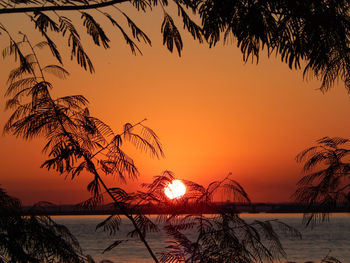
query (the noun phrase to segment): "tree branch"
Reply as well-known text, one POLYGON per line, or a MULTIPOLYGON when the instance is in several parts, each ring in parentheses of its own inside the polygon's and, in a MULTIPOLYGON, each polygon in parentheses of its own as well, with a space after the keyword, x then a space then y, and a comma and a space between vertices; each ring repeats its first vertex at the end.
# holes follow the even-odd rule
POLYGON ((0 14, 21 13, 30 12, 34 12, 55 11, 70 11, 83 10, 100 8, 109 6, 120 3, 127 2, 130 0, 110 0, 112 1, 103 2, 95 4, 83 5, 72 5, 50 6, 28 7, 6 8, 0 9, 0 14))

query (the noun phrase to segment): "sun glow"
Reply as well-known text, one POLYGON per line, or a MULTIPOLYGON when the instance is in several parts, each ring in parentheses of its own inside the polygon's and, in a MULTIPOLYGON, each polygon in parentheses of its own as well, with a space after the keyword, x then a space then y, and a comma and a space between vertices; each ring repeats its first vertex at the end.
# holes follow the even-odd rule
POLYGON ((167 185, 164 189, 164 192, 166 196, 170 199, 179 198, 183 196, 186 192, 186 187, 182 181, 180 180, 173 180, 172 182, 167 185))

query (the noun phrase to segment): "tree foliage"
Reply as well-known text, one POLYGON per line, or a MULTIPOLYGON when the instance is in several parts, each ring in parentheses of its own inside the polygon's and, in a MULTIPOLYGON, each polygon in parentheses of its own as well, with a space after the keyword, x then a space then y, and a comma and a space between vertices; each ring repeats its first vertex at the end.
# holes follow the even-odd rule
MULTIPOLYGON (((46 73, 52 73, 59 77, 66 77, 69 73, 59 65, 53 65, 41 66, 35 49, 38 45, 32 45, 27 36, 23 34, 21 42, 16 42, 6 30, 10 40, 10 46, 5 49, 4 56, 12 55, 19 59, 19 67, 10 72, 8 83, 6 108, 13 112, 4 127, 4 132, 26 139, 31 139, 35 137, 44 137, 46 141, 43 151, 48 154, 48 158, 41 167, 54 170, 73 179, 82 173, 90 175, 92 179, 87 188, 92 197, 81 205, 94 207, 103 202, 104 192, 112 199, 119 212, 125 215, 133 224, 136 232, 149 251, 152 257, 156 258, 144 237, 143 230, 139 228, 138 219, 131 214, 118 195, 121 193, 114 188, 109 188, 102 179, 102 175, 119 177, 123 182, 128 178, 136 178, 139 174, 133 159, 122 149, 123 142, 127 141, 135 145, 137 149, 149 153, 151 157, 160 158, 163 154, 162 147, 157 136, 152 129, 144 125, 142 121, 134 125, 127 123, 121 133, 115 133, 112 128, 99 119, 90 114, 87 99, 81 95, 75 95, 53 98, 50 92, 54 85, 46 80, 46 73), (22 50, 29 50, 28 55, 22 50)), ((49 42, 40 42, 39 46, 49 46, 49 42)))
MULTIPOLYGON (((142 208, 150 205, 157 206, 161 213, 162 208, 166 208, 165 214, 160 214, 154 222, 140 213, 140 223, 145 232, 159 231, 158 226, 162 225, 170 240, 165 252, 160 254, 160 262, 262 262, 272 262, 285 255, 283 248, 279 240, 279 234, 284 233, 294 237, 301 238, 300 233, 293 228, 277 220, 247 222, 241 218, 235 206, 239 203, 250 203, 248 195, 239 183, 232 179, 230 175, 220 181, 213 182, 206 188, 192 181, 182 180, 187 188, 186 194, 180 198, 171 200, 165 196, 164 189, 174 178, 173 172, 166 171, 155 177, 152 183, 142 185, 147 189, 130 196, 129 205, 136 211, 142 211, 142 208), (205 215, 204 213, 208 207, 215 209, 212 202, 216 194, 222 194, 231 200, 231 205, 215 211, 213 215, 205 215), (196 212, 188 214, 188 210, 184 210, 190 205, 200 209, 196 212)), ((103 223, 100 227, 110 227, 116 230, 119 225, 111 218, 103 223)))
POLYGON ((84 255, 80 246, 76 239, 65 226, 57 224, 48 216, 43 215, 39 216, 32 215, 28 216, 23 216, 20 201, 17 199, 8 195, 1 187, 0 189, 0 262, 5 263, 37 263, 41 262, 64 263, 94 263, 93 259, 89 256, 84 255))
POLYGON ((297 201, 308 205, 309 213, 305 214, 304 218, 307 225, 318 221, 327 219, 331 210, 344 205, 350 207, 350 150, 342 146, 349 143, 348 139, 333 137, 335 138, 325 137, 317 141, 317 145, 306 149, 297 155, 296 160, 304 163, 303 171, 307 174, 300 179, 298 183, 298 188, 294 194, 294 196, 297 201))
POLYGON ((321 80, 321 90, 326 91, 338 81, 344 82, 346 89, 350 92, 350 15, 350 3, 346 0, 314 0, 304 1, 274 0, 270 1, 262 0, 173 0, 169 2, 165 0, 112 0, 108 1, 74 0, 65 1, 57 0, 50 1, 42 0, 33 1, 29 0, 22 1, 12 0, 8 1, 0 1, 0 14, 23 13, 32 21, 49 45, 51 50, 58 61, 63 62, 57 46, 52 40, 51 34, 59 34, 63 37, 68 37, 67 42, 71 57, 76 59, 83 68, 94 71, 92 63, 81 42, 79 33, 69 17, 69 11, 79 12, 87 33, 96 45, 108 48, 110 40, 102 25, 110 23, 118 29, 134 54, 142 52, 136 43, 142 41, 151 46, 151 40, 143 30, 121 9, 126 2, 140 12, 146 12, 157 6, 161 6, 164 16, 160 29, 163 36, 163 43, 172 53, 174 46, 180 56, 183 48, 183 44, 181 34, 177 24, 182 24, 183 28, 201 43, 205 41, 211 48, 221 41, 225 43, 234 43, 242 52, 244 61, 252 60, 258 62, 261 52, 265 49, 269 56, 276 55, 292 69, 303 69, 305 77, 315 76, 321 80), (178 9, 179 20, 170 15, 174 7, 178 9), (131 30, 131 35, 123 26, 122 19, 131 30), (102 15, 104 19, 96 14, 102 15))
POLYGON ((200 1, 199 11, 202 21, 204 34, 210 45, 215 45, 222 38, 226 42, 232 34, 243 54, 243 58, 246 62, 249 58, 258 60, 261 49, 266 48, 268 55, 276 54, 291 68, 300 68, 305 65, 304 70, 304 75, 313 75, 321 79, 321 90, 325 91, 333 85, 335 81, 339 79, 343 81, 348 91, 350 90, 349 82, 350 78, 350 54, 349 50, 350 44, 349 36, 350 30, 349 1, 318 0, 301 1, 276 0, 272 1, 200 1))
MULTIPOLYGON (((160 262, 146 240, 147 233, 159 231, 158 224, 139 211, 140 206, 149 203, 169 204, 162 191, 173 175, 168 172, 156 178, 152 184, 146 186, 149 191, 130 194, 119 188, 106 186, 101 175, 115 175, 123 180, 139 176, 133 159, 121 149, 125 141, 133 143, 138 149, 158 158, 163 155, 162 147, 156 134, 141 122, 134 124, 126 124, 122 132, 118 133, 101 120, 91 115, 88 108, 88 101, 83 95, 76 95, 53 98, 50 92, 54 85, 46 80, 46 74, 52 74, 64 79, 69 73, 62 67, 63 59, 58 46, 53 40, 52 34, 58 34, 66 38, 71 57, 81 66, 90 72, 94 71, 93 64, 85 50, 76 26, 62 11, 73 10, 80 13, 86 32, 92 39, 95 45, 109 48, 109 37, 95 16, 97 12, 119 30, 133 53, 142 52, 136 43, 142 41, 150 45, 151 40, 118 5, 127 1, 140 12, 160 5, 165 16, 161 28, 163 43, 172 53, 174 46, 180 56, 183 46, 180 31, 170 14, 167 0, 93 1, 86 0, 54 1, 29 0, 25 1, 0 1, 0 13, 24 13, 42 35, 43 41, 33 46, 26 34, 20 32, 22 40, 17 42, 4 24, 0 24, 0 30, 11 42, 2 52, 4 57, 13 56, 20 65, 9 74, 6 106, 12 113, 3 131, 27 139, 41 136, 47 140, 43 150, 50 156, 41 166, 74 178, 82 173, 91 175, 92 179, 87 188, 93 196, 80 205, 92 208, 103 202, 105 195, 112 199, 115 212, 97 226, 113 234, 118 230, 120 223, 119 212, 126 216, 135 228, 128 236, 140 238, 155 262, 160 262), (60 64, 43 66, 39 62, 36 49, 48 48, 60 64), (100 9, 109 5, 126 21, 131 33, 126 31, 115 16, 100 9)), ((350 91, 349 56, 349 2, 325 0, 295 1, 249 1, 174 0, 184 27, 199 42, 207 42, 211 48, 222 39, 227 44, 231 36, 241 50, 245 62, 250 59, 258 61, 261 51, 265 48, 269 56, 275 54, 291 68, 304 68, 304 75, 310 74, 322 79, 321 90, 327 90, 338 80, 344 81, 346 88, 350 91), (201 25, 196 24, 188 13, 188 9, 200 17, 201 25)), ((160 217, 158 222, 164 223, 166 231, 174 240, 160 257, 161 262, 253 262, 274 261, 285 254, 278 238, 276 227, 298 236, 298 232, 279 221, 256 221, 249 224, 240 218, 234 206, 226 211, 217 211, 218 216, 208 217, 202 213, 183 216, 177 206, 170 217, 160 217), (196 240, 187 236, 186 230, 196 231, 196 240)), ((297 199, 309 204, 311 208, 319 204, 331 206, 349 199, 349 183, 342 183, 349 178, 349 164, 342 162, 350 150, 337 148, 348 141, 340 138, 322 138, 320 146, 307 149, 296 158, 300 161, 310 158, 305 164, 306 172, 323 162, 328 168, 305 176, 299 183, 300 187, 296 193, 297 199)), ((238 182, 227 177, 222 181, 214 182, 206 188, 193 182, 186 181, 189 192, 180 202, 194 202, 200 206, 208 205, 216 192, 221 191, 231 194, 236 201, 250 202, 248 196, 238 182)), ((16 253, 3 246, 7 256, 14 258, 19 257, 18 262, 27 262, 40 255, 31 252, 26 240, 16 240, 16 253)), ((45 241, 46 234, 54 236, 61 231, 59 226, 51 222, 48 217, 31 217, 31 223, 44 234, 37 238, 45 241), (40 228, 49 226, 51 230, 45 231, 40 228)), ((69 253, 79 254, 79 248, 68 234, 66 241, 75 244, 69 253)), ((62 252, 51 247, 46 250, 60 258, 62 252)), ((118 246, 124 240, 117 240, 105 249, 110 250, 118 246)), ((319 215, 318 211, 311 213, 308 223, 319 215)), ((17 238, 17 233, 13 232, 7 238, 17 238)), ((9 201, 11 206, 17 207, 16 201, 9 201)), ((3 194, 6 201, 10 199, 3 194)))

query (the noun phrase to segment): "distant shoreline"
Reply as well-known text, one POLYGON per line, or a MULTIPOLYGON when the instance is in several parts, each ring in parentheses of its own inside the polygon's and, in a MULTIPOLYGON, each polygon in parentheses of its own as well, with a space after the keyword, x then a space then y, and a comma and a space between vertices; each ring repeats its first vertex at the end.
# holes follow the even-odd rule
MULTIPOLYGON (((176 205, 160 207, 158 206, 144 206, 138 209, 139 212, 146 214, 152 214, 156 215, 163 214, 216 214, 220 211, 233 211, 237 213, 259 214, 260 213, 302 213, 319 212, 342 213, 350 213, 350 208, 344 204, 336 208, 337 209, 327 210, 320 206, 310 210, 306 205, 295 203, 253 203, 249 205, 247 204, 235 204, 227 202, 214 202, 216 203, 211 203, 205 206, 200 206, 197 204, 176 205)), ((21 212, 24 215, 48 215, 52 216, 59 215, 100 215, 121 214, 118 210, 113 209, 110 205, 105 205, 92 208, 86 208, 78 207, 75 205, 55 205, 57 206, 34 207, 24 206, 21 212)))

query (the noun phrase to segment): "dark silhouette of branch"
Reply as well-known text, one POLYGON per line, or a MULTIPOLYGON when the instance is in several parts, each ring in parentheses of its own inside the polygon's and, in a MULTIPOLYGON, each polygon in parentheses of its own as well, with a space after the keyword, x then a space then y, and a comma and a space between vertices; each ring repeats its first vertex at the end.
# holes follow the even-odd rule
MULTIPOLYGON (((80 246, 76 239, 65 226, 55 223, 49 216, 45 215, 36 216, 34 215, 25 216, 21 215, 22 209, 20 201, 16 198, 10 196, 0 187, 0 252, 0 262, 16 262, 20 263, 31 262, 74 263, 94 263, 93 259, 88 255, 84 255, 80 246)), ((40 208, 45 212, 45 206, 52 204, 42 202, 35 205, 36 211, 40 208)))
POLYGON ((317 0, 307 1, 237 1, 223 0, 219 1, 201 1, 198 11, 202 19, 203 34, 212 47, 221 40, 227 43, 235 43, 242 53, 244 61, 252 60, 258 62, 261 51, 265 48, 268 55, 276 55, 291 68, 301 69, 302 61, 306 63, 304 70, 304 76, 314 76, 322 80, 321 91, 327 91, 338 80, 343 81, 347 90, 350 91, 350 66, 349 37, 350 33, 349 26, 349 14, 350 6, 349 1, 321 1, 317 0), (230 38, 235 41, 229 42, 230 38))
POLYGON ((195 263, 218 262, 272 262, 286 255, 276 233, 277 229, 294 237, 301 238, 300 232, 279 220, 255 221, 249 223, 242 219, 235 208, 237 203, 250 203, 248 196, 241 185, 231 178, 231 173, 222 180, 213 182, 206 188, 194 182, 182 180, 188 189, 181 198, 170 200, 164 195, 164 188, 175 178, 173 172, 166 171, 155 177, 152 183, 144 185, 146 192, 137 192, 134 202, 138 200, 137 205, 141 207, 153 204, 157 206, 160 212, 163 206, 170 214, 158 215, 157 222, 162 223, 165 231, 173 241, 169 241, 165 252, 161 254, 160 262, 191 262, 195 263), (222 194, 232 202, 224 208, 217 209, 211 204, 216 194, 222 194), (184 214, 185 207, 197 207, 196 211, 184 214), (212 206, 213 215, 205 215, 206 208, 212 206))
POLYGON ((304 221, 306 225, 313 224, 319 221, 327 220, 331 210, 336 208, 341 205, 350 207, 350 149, 340 147, 349 143, 348 139, 333 137, 335 138, 325 137, 317 141, 317 145, 306 149, 297 155, 296 160, 304 163, 303 171, 307 174, 300 179, 298 183, 298 188, 293 196, 297 201, 308 205, 309 212, 304 215, 304 221))
POLYGON ((60 173, 70 175, 73 179, 84 170, 93 175, 93 179, 87 187, 92 195, 92 199, 84 204, 95 206, 103 200, 101 193, 101 186, 113 202, 116 208, 131 221, 139 238, 144 244, 154 261, 158 262, 157 258, 146 240, 144 232, 138 223, 138 215, 134 216, 133 211, 128 208, 126 203, 116 197, 114 190, 106 185, 102 179, 100 172, 117 175, 125 181, 125 174, 133 177, 137 176, 138 171, 132 159, 125 154, 120 148, 123 140, 129 140, 139 149, 149 151, 152 156, 161 157, 163 153, 161 145, 156 134, 149 128, 143 125, 142 121, 134 125, 126 124, 122 133, 115 135, 111 128, 100 120, 91 116, 87 108, 87 101, 83 96, 77 95, 53 99, 50 94, 51 84, 45 80, 45 72, 49 69, 58 76, 64 76, 68 73, 61 67, 56 65, 41 66, 33 46, 26 35, 22 34, 23 38, 21 45, 27 44, 32 53, 26 55, 22 54, 20 47, 8 33, 11 43, 6 55, 20 56, 20 66, 9 74, 9 86, 6 94, 11 97, 7 103, 7 108, 15 110, 4 128, 4 132, 30 139, 36 136, 44 136, 49 140, 43 150, 49 153, 50 158, 41 165, 48 169, 54 169, 60 173), (133 131, 141 125, 141 136, 133 131), (31 102, 22 104, 25 99, 26 93, 31 102), (97 154, 106 152, 95 161, 97 154), (80 159, 81 163, 76 167, 74 166, 80 159), (27 79, 32 80, 27 83, 27 79))
POLYGON ((101 8, 111 6, 115 4, 123 3, 125 2, 129 2, 129 0, 111 0, 113 1, 108 1, 104 2, 87 4, 81 5, 62 5, 44 6, 22 7, 8 8, 4 8, 0 9, 0 14, 11 14, 20 13, 35 12, 56 11, 72 11, 85 10, 101 8))
MULTIPOLYGON (((350 41, 349 18, 350 4, 347 0, 333 1, 320 0, 302 1, 275 0, 271 1, 255 1, 251 2, 243 0, 236 1, 226 0, 172 0, 178 9, 178 15, 185 30, 190 33, 193 38, 201 43, 207 42, 211 48, 221 41, 227 44, 234 44, 241 50, 244 62, 250 60, 258 62, 261 53, 266 51, 269 57, 274 55, 278 57, 292 69, 303 70, 304 78, 315 77, 321 80, 320 90, 325 92, 340 80, 345 84, 345 88, 350 92, 350 41), (194 22, 195 18, 200 18, 200 25, 194 22), (188 11, 193 11, 193 16, 188 15, 188 11)), ((59 59, 59 54, 49 36, 49 32, 60 33, 64 36, 65 32, 69 32, 68 48, 72 50, 72 57, 77 57, 77 62, 84 68, 93 72, 92 63, 84 50, 78 33, 69 18, 59 15, 57 11, 67 11, 72 10, 81 12, 88 33, 93 39, 95 44, 108 48, 109 37, 95 17, 95 11, 103 14, 121 33, 127 45, 129 45, 133 54, 141 53, 140 49, 135 42, 142 40, 147 44, 151 44, 150 39, 132 20, 128 15, 120 10, 116 4, 129 3, 139 11, 143 12, 156 6, 160 5, 163 10, 164 17, 161 27, 163 43, 171 53, 175 47, 180 57, 183 47, 181 34, 178 28, 178 21, 171 16, 167 6, 169 1, 141 0, 115 0, 103 2, 70 0, 66 2, 59 0, 50 1, 50 5, 45 1, 25 1, 18 4, 18 0, 10 0, 1 4, 0 13, 25 13, 34 17, 35 26, 46 40, 50 39, 50 46, 59 59), (115 16, 101 10, 107 6, 112 6, 121 13, 133 33, 131 38, 115 16), (53 13, 59 17, 58 23, 48 16, 53 13), (91 10, 89 14, 82 11, 91 10), (52 26, 55 22, 58 26, 52 26)))

